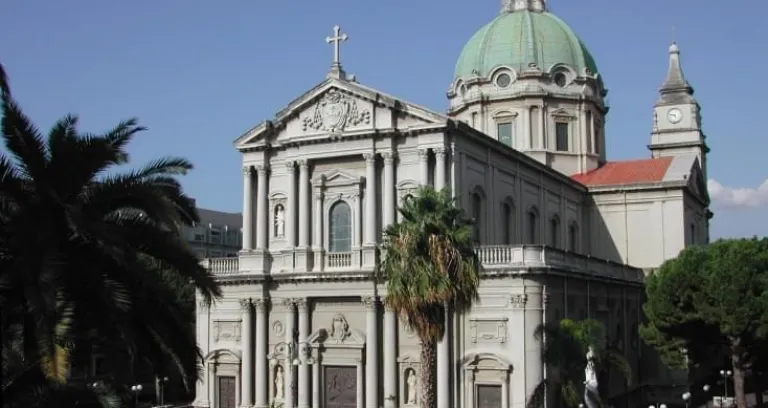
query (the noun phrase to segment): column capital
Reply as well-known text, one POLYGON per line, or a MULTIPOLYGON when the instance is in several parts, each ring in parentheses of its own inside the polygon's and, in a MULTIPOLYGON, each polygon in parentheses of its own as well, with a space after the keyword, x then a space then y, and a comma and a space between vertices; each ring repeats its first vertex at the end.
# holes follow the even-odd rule
POLYGON ((239 300, 240 306, 243 311, 249 311, 251 306, 251 299, 249 298, 243 298, 239 300))
POLYGON ((249 165, 247 165, 242 167, 242 173, 245 175, 250 175, 254 173, 254 170, 253 166, 249 165))
POLYGON ((294 298, 284 298, 280 300, 280 301, 283 306, 287 308, 293 308, 296 304, 296 302, 294 298))
POLYGON ((256 170, 259 174, 259 175, 263 175, 267 173, 269 169, 270 168, 266 165, 262 165, 257 165, 255 166, 256 170))
POLYGON ((427 148, 419 148, 418 150, 418 154, 420 159, 427 159, 429 155, 429 149, 427 148))
POLYGON ((366 297, 363 297, 361 300, 364 309, 368 310, 375 309, 376 305, 377 305, 378 299, 374 296, 370 296, 366 297))
POLYGON ((252 299, 252 303, 257 311, 266 310, 266 309, 269 305, 269 299, 260 298, 258 299, 252 299))
POLYGON ((199 311, 205 311, 209 310, 209 303, 205 301, 199 301, 198 303, 198 307, 199 311))
POLYGON ((382 156, 385 164, 393 164, 397 156, 395 152, 388 151, 390 152, 385 152, 381 153, 382 156))
POLYGON ((294 161, 290 160, 284 163, 289 173, 293 173, 295 170, 296 163, 294 161))
POLYGON ((296 161, 297 165, 303 170, 304 170, 308 169, 308 161, 305 159, 300 159, 296 161))
POLYGON ((437 158, 444 158, 447 150, 446 147, 442 146, 440 147, 433 148, 433 150, 437 158))
POLYGON ((308 311, 308 303, 306 298, 297 298, 293 300, 297 307, 300 312, 304 312, 308 311))
POLYGON ((375 163, 375 153, 364 153, 363 155, 364 161, 365 159, 366 164, 370 165, 375 163))

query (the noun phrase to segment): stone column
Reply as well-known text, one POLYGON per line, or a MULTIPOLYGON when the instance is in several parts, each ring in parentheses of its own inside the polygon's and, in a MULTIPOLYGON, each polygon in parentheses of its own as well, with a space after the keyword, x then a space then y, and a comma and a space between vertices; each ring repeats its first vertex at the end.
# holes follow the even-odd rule
POLYGON ((356 374, 357 380, 356 382, 357 386, 357 393, 356 400, 358 408, 362 408, 366 407, 364 398, 365 398, 363 383, 364 376, 363 361, 358 361, 356 368, 356 374))
POLYGON ((314 206, 313 233, 314 231, 313 246, 316 251, 323 248, 323 244, 323 195, 322 191, 318 188, 316 188, 314 194, 314 206))
POLYGON ((434 149, 436 159, 435 170, 435 189, 439 190, 444 188, 446 185, 446 162, 445 160, 446 156, 445 154, 446 152, 444 147, 434 149))
POLYGON ((243 213, 242 244, 242 248, 245 252, 253 249, 253 212, 254 208, 253 197, 253 168, 249 165, 242 168, 244 177, 243 184, 243 213))
POLYGON ((296 188, 295 165, 293 161, 286 162, 288 181, 286 206, 285 213, 286 213, 285 220, 286 237, 287 243, 286 242, 287 249, 293 249, 296 245, 296 207, 296 188))
POLYGON ((217 397, 216 392, 216 385, 217 369, 216 367, 217 363, 211 360, 208 364, 208 398, 210 407, 215 407, 216 403, 215 402, 217 397))
POLYGON ((540 138, 545 147, 549 146, 549 141, 547 136, 546 127, 547 122, 546 105, 539 106, 540 116, 540 125, 539 132, 540 138))
POLYGON ((321 394, 320 387, 320 372, 321 366, 320 361, 316 360, 312 367, 312 408, 321 408, 320 399, 321 394))
POLYGON ((355 193, 351 196, 355 206, 353 226, 354 227, 353 236, 353 247, 360 248, 362 245, 362 234, 363 214, 362 197, 360 193, 355 193))
POLYGON ((429 185, 429 164, 428 162, 429 150, 425 148, 418 150, 419 163, 420 175, 420 181, 422 185, 429 185))
POLYGON ((253 388, 254 384, 253 367, 253 334, 252 319, 253 319, 251 302, 250 299, 240 299, 242 313, 241 346, 241 355, 242 359, 241 368, 241 407, 253 407, 253 388))
POLYGON ((376 232, 377 227, 376 219, 377 213, 376 209, 377 189, 376 159, 375 154, 364 154, 366 168, 365 195, 365 209, 364 240, 364 244, 372 246, 377 243, 376 232))
POLYGON ((291 357, 288 353, 288 347, 294 344, 295 326, 295 300, 291 298, 284 299, 283 304, 286 310, 285 315, 285 329, 286 357, 284 361, 284 408, 295 408, 294 390, 295 386, 295 376, 294 367, 292 364, 291 357))
POLYGON ((452 325, 450 312, 446 311, 445 322, 445 332, 443 338, 438 342, 437 347, 437 407, 450 407, 450 401, 451 389, 450 382, 450 373, 453 369, 451 362, 450 351, 450 338, 452 334, 451 329, 452 325))
POLYGON ((394 153, 390 152, 386 152, 382 154, 384 163, 383 187, 384 189, 382 196, 383 196, 383 229, 395 222, 395 211, 396 205, 395 201, 396 197, 395 190, 394 160, 395 161, 394 153))
POLYGON ((398 405, 397 365, 397 318, 396 313, 388 308, 385 308, 383 328, 384 338, 384 353, 383 351, 384 375, 383 383, 384 389, 384 408, 396 408, 398 405))
POLYGON ((256 337, 255 354, 255 378, 257 382, 255 386, 255 408, 268 408, 269 386, 269 380, 267 354, 268 354, 267 346, 268 340, 268 318, 267 311, 268 305, 266 300, 262 299, 255 299, 253 302, 256 314, 255 324, 256 328, 255 333, 256 337))
POLYGON ((378 336, 377 301, 376 297, 367 297, 362 299, 366 314, 366 343, 365 347, 366 351, 365 364, 366 370, 365 377, 366 381, 365 384, 366 408, 379 408, 378 399, 378 385, 379 381, 378 360, 378 336))
POLYGON ((308 346, 305 342, 310 335, 310 322, 308 305, 306 299, 297 299, 296 302, 298 310, 299 330, 297 357, 300 361, 298 368, 298 408, 309 408, 310 404, 309 395, 309 382, 310 366, 306 364, 306 360, 308 353, 308 346))
POLYGON ((268 168, 265 166, 257 166, 257 203, 256 207, 257 213, 257 220, 256 224, 257 238, 256 247, 263 250, 267 248, 267 238, 269 229, 269 221, 268 216, 269 212, 268 205, 267 176, 268 168))
POLYGON ((310 232, 310 220, 309 216, 310 200, 309 167, 306 160, 299 160, 299 192, 298 197, 299 231, 299 247, 306 248, 309 246, 310 232))

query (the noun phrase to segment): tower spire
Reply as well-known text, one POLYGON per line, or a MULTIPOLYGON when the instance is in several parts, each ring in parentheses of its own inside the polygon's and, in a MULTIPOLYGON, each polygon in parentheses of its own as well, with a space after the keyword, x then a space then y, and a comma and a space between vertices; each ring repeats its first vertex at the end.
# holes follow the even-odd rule
POLYGON ((660 89, 660 103, 688 103, 693 101, 694 90, 685 78, 681 65, 680 56, 680 49, 676 42, 673 42, 669 48, 669 65, 666 78, 660 89))
POLYGON ((534 11, 543 12, 547 10, 546 0, 502 0, 502 13, 507 13, 526 10, 530 11, 534 11))

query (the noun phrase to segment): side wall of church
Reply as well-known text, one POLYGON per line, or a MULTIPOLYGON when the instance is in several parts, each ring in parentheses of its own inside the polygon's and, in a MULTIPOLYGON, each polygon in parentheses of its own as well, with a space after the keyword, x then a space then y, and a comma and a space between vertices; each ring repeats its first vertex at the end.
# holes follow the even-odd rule
POLYGON ((585 216, 585 192, 572 184, 566 178, 532 164, 530 160, 518 153, 490 141, 484 143, 464 137, 455 137, 454 172, 457 176, 456 188, 460 193, 461 205, 471 214, 477 199, 481 205, 482 215, 479 219, 480 243, 486 245, 523 244, 544 244, 581 253, 588 252, 589 225, 585 216), (505 212, 509 209, 512 216, 507 219, 505 212))
POLYGON ((640 268, 656 268, 666 260, 676 257, 687 244, 685 223, 680 221, 686 219, 686 207, 681 189, 649 189, 644 190, 596 192, 591 195, 593 202, 589 207, 590 236, 592 255, 597 257, 631 265, 640 268))

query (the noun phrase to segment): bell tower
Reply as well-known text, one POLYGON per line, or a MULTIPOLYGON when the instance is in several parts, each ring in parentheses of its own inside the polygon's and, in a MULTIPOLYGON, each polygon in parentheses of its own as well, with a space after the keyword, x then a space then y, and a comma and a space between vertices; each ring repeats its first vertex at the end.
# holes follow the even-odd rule
POLYGON ((705 142, 705 136, 702 130, 700 107, 693 95, 694 90, 684 77, 680 59, 680 50, 677 44, 673 43, 669 49, 669 66, 666 78, 659 91, 660 95, 654 106, 654 113, 653 126, 649 148, 654 158, 691 154, 698 157, 705 179, 707 175, 706 156, 709 150, 705 142))

